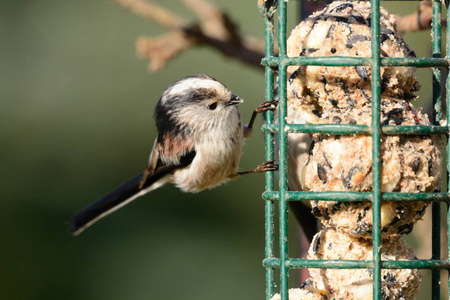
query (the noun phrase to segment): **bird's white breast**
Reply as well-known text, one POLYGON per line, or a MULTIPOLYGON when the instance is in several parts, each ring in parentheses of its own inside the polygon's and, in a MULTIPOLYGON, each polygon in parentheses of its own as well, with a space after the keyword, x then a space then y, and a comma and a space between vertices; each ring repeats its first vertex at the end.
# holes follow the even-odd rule
POLYGON ((237 175, 238 167, 243 141, 243 130, 240 121, 239 114, 237 110, 211 126, 200 136, 196 140, 195 147, 196 155, 190 166, 176 171, 173 177, 174 183, 182 190, 186 192, 198 192, 202 190, 212 188, 231 179, 237 175))

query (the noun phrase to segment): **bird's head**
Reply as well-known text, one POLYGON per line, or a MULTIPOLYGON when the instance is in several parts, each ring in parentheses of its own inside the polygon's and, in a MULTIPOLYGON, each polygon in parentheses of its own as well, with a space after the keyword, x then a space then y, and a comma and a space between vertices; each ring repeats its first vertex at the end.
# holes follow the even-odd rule
POLYGON ((235 116, 240 117, 236 105, 244 101, 234 94, 221 83, 208 75, 202 74, 195 75, 186 77, 168 86, 162 95, 158 103, 155 111, 155 115, 159 129, 166 126, 185 125, 192 128, 198 126, 210 127, 219 122, 223 123, 231 116, 235 116))
POLYGON ((182 106, 194 106, 198 108, 201 107, 210 111, 219 111, 243 102, 239 97, 233 94, 221 83, 215 79, 205 74, 198 74, 183 78, 167 87, 162 96, 160 101, 162 105, 175 107, 182 106))

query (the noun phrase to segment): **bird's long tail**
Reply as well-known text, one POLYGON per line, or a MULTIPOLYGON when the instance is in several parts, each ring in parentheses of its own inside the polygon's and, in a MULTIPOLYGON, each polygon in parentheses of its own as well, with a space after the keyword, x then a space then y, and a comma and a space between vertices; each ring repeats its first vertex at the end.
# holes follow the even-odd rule
POLYGON ((139 186, 142 175, 141 173, 135 177, 106 195, 102 197, 93 203, 85 207, 68 220, 69 230, 73 235, 77 235, 84 231, 87 228, 102 218, 150 191, 156 189, 168 181, 165 179, 164 174, 158 174, 162 176, 155 176, 146 182, 145 186, 141 189, 139 186))

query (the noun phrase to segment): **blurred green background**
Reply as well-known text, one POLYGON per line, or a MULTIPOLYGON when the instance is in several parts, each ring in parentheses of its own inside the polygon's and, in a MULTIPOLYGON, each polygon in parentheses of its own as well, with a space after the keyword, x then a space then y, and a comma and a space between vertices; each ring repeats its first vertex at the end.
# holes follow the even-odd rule
MULTIPOLYGON (((147 62, 135 58, 135 39, 143 35, 155 36, 166 32, 155 24, 137 16, 107 0, 0 0, 0 142, 1 213, 0 224, 0 299, 262 299, 264 295, 264 269, 261 264, 264 254, 264 203, 260 197, 264 184, 262 175, 247 176, 215 189, 197 194, 184 194, 169 185, 143 197, 106 218, 75 239, 68 234, 64 222, 68 217, 82 207, 143 170, 155 136, 153 109, 161 93, 168 84, 189 74, 206 73, 220 80, 247 101, 240 107, 245 120, 250 116, 252 109, 264 99, 264 80, 262 71, 223 57, 206 47, 191 49, 173 61, 161 72, 152 75, 147 68, 147 62)), ((214 0, 218 6, 231 14, 245 33, 263 38, 263 20, 256 9, 256 1, 214 0)), ((241 164, 241 169, 251 169, 264 160, 263 135, 256 130, 253 137, 246 144, 241 164)), ((408 35, 407 40, 419 56, 430 56, 429 31, 408 35)), ((155 1, 189 19, 196 17, 177 1, 155 1)), ((423 70, 421 74, 422 100, 430 100, 430 72, 423 70)), ((290 1, 289 28, 295 27, 298 1, 290 1)), ((392 8, 402 13, 412 12, 418 3, 402 4, 392 8)), ((291 217, 291 236, 296 237, 297 229, 291 217)), ((294 243, 290 256, 296 256, 294 243)))

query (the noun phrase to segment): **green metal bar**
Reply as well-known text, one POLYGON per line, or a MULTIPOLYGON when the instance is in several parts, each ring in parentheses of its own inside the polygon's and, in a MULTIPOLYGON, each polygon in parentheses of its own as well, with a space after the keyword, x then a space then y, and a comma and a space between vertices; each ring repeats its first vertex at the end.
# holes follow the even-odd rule
MULTIPOLYGON (((440 259, 441 255, 440 247, 441 247, 440 235, 441 229, 440 220, 441 216, 441 208, 440 203, 432 203, 432 231, 431 235, 432 241, 432 255, 431 259, 436 260, 440 259)), ((440 270, 432 270, 431 274, 432 290, 432 300, 440 300, 440 283, 441 281, 440 270)))
MULTIPOLYGON (((324 264, 330 269, 371 269, 375 267, 373 261, 351 260, 319 260, 297 259, 290 259, 285 262, 290 268, 323 268, 324 264)), ((381 265, 383 269, 430 269, 435 270, 446 269, 450 267, 450 261, 446 260, 414 260, 410 261, 381 261, 381 265)), ((280 259, 272 258, 274 259, 267 259, 263 261, 263 265, 267 267, 280 268, 280 259)))
MULTIPOLYGON (((446 83, 446 118, 447 124, 450 124, 450 82, 450 76, 447 76, 446 83)), ((450 215, 449 204, 446 208, 447 210, 447 257, 450 257, 450 215)), ((448 25, 446 31, 446 58, 448 59, 450 55, 450 30, 448 25)), ((446 163, 447 161, 447 174, 449 174, 450 170, 450 149, 449 140, 447 136, 446 163)), ((450 275, 447 269, 448 278, 447 282, 448 290, 448 294, 447 296, 450 300, 450 275)), ((447 24, 450 24, 450 14, 448 10, 449 6, 446 0, 447 14, 447 24)), ((450 181, 447 175, 447 192, 450 191, 450 181)), ((449 71, 447 67, 447 74, 449 71)))
MULTIPOLYGON (((351 134, 371 134, 371 127, 364 125, 340 124, 286 124, 284 127, 284 131, 290 133, 299 133, 303 132, 308 133, 315 133, 338 134, 346 135, 351 134)), ((447 134, 449 129, 447 126, 408 125, 400 125, 398 126, 388 125, 381 128, 383 134, 390 135, 401 134, 418 135, 441 134, 447 134)), ((277 133, 278 131, 279 125, 275 124, 266 124, 262 126, 262 131, 265 133, 277 133)))
MULTIPOLYGON (((357 201, 371 201, 372 195, 370 192, 299 192, 287 191, 285 194, 286 201, 313 201, 317 200, 324 201, 344 201, 348 202, 357 201)), ((261 196, 265 199, 270 199, 275 201, 279 201, 279 196, 278 192, 266 192, 261 196)))
POLYGON ((381 100, 380 89, 380 68, 381 64, 380 59, 380 15, 379 0, 371 0, 371 37, 372 59, 371 69, 372 75, 372 118, 371 122, 372 134, 372 189, 373 237, 372 243, 373 251, 373 300, 381 300, 381 246, 382 248, 381 239, 381 145, 380 114, 380 104, 381 100))
POLYGON ((430 270, 448 269, 450 266, 450 262, 447 260, 413 260, 411 261, 383 261, 382 264, 382 268, 387 269, 432 269, 430 270))
MULTIPOLYGON (((373 261, 364 261, 352 260, 354 261, 346 260, 319 260, 297 259, 290 259, 285 262, 289 267, 294 268, 323 268, 326 264, 326 268, 335 269, 342 269, 361 268, 365 269, 366 268, 373 268, 373 261)), ((276 268, 280 268, 280 259, 274 259, 264 260, 263 263, 264 266, 268 266, 276 268)))
MULTIPOLYGON (((289 66, 296 65, 330 66, 342 67, 343 66, 359 66, 361 65, 370 66, 372 60, 371 58, 357 57, 344 57, 340 56, 326 57, 292 57, 284 58, 271 56, 273 57, 269 57, 263 58, 261 63, 263 66, 276 67, 283 63, 284 64, 289 66)), ((438 67, 448 67, 450 63, 448 59, 444 58, 381 58, 380 66, 408 66, 421 68, 438 67)))
MULTIPOLYGON (((442 6, 440 0, 433 0, 432 5, 433 12, 432 19, 432 53, 433 59, 441 59, 442 55, 442 36, 441 28, 442 12, 442 6)), ((433 117, 434 124, 438 124, 438 123, 442 118, 441 83, 442 78, 440 68, 432 68, 433 76, 433 102, 434 106, 433 117)))
MULTIPOLYGON (((450 76, 447 76, 445 85, 446 91, 446 118, 447 124, 450 124, 450 81, 450 76)), ((449 204, 446 208, 447 210, 447 253, 447 257, 450 257, 450 215, 449 204)), ((448 59, 450 56, 450 30, 447 25, 446 32, 446 53, 445 57, 448 59)), ((447 174, 448 175, 450 171, 450 148, 448 136, 447 137, 446 160, 446 164, 447 174)), ((448 294, 447 296, 450 300, 450 277, 449 270, 447 270, 448 279, 447 280, 448 294)), ((446 1, 447 15, 446 22, 450 25, 450 14, 448 11, 449 6, 448 5, 448 1, 446 1)), ((447 175, 447 192, 450 191, 450 181, 447 175)), ((449 69, 447 67, 447 73, 449 73, 449 69)))
MULTIPOLYGON (((447 254, 448 259, 450 256, 450 205, 448 204, 446 205, 447 213, 447 254)), ((450 277, 449 270, 450 268, 447 268, 447 272, 448 278, 447 277, 448 293, 448 299, 450 299, 450 277)), ((450 20, 447 19, 447 22, 450 21, 450 20)), ((448 164, 450 163, 447 163, 447 167, 448 169, 448 164)), ((448 153, 447 155, 447 160, 448 158, 448 153)), ((447 114, 447 118, 449 118, 448 116, 447 114)), ((446 90, 448 91, 447 87, 446 90)))
POLYGON ((439 67, 449 67, 449 60, 442 58, 431 58, 422 57, 418 58, 381 58, 381 66, 407 66, 420 68, 439 67))
POLYGON ((328 66, 349 66, 370 65, 370 58, 343 57, 339 57, 334 57, 267 57, 262 60, 262 64, 265 66, 276 67, 283 63, 288 66, 295 65, 305 65, 328 66))
MULTIPOLYGON (((448 135, 449 126, 380 126, 380 66, 388 66, 433 67, 434 100, 436 111, 435 121, 442 118, 440 93, 439 95, 441 76, 439 68, 449 68, 450 60, 448 56, 450 35, 447 29, 447 56, 442 59, 440 51, 440 24, 441 6, 437 0, 433 0, 433 22, 438 25, 433 27, 433 58, 380 58, 380 47, 379 0, 371 0, 372 10, 372 27, 371 31, 372 41, 372 56, 368 58, 336 57, 299 57, 287 58, 286 53, 286 4, 284 0, 278 0, 278 40, 280 51, 279 57, 273 57, 273 48, 267 51, 267 41, 273 41, 273 32, 267 33, 268 23, 266 18, 266 56, 262 61, 266 71, 266 99, 270 100, 273 95, 273 69, 278 68, 279 74, 279 114, 278 125, 272 123, 273 118, 271 113, 267 114, 268 122, 262 129, 266 138, 266 159, 273 159, 273 133, 279 133, 280 164, 279 191, 273 191, 273 173, 266 174, 266 192, 262 195, 266 202, 266 255, 263 264, 266 268, 266 300, 270 299, 274 292, 273 268, 280 268, 280 288, 281 300, 288 300, 288 273, 290 268, 373 268, 373 299, 379 300, 381 296, 381 269, 415 268, 432 270, 433 299, 439 299, 439 269, 450 269, 450 261, 440 259, 439 217, 440 207, 438 202, 450 202, 450 193, 381 193, 381 134, 391 135, 400 134, 420 135, 439 134, 448 135), (288 257, 287 214, 287 202, 292 201, 307 201, 310 200, 341 201, 372 201, 373 217, 373 261, 355 261, 291 259, 288 257), (308 124, 286 124, 285 118, 287 113, 286 88, 287 77, 286 68, 292 65, 343 66, 356 66, 363 65, 370 66, 372 70, 372 117, 371 126, 360 125, 308 124), (373 185, 372 192, 287 192, 287 136, 289 132, 297 133, 301 132, 335 134, 361 134, 372 135, 372 177, 373 185), (433 260, 397 261, 381 261, 381 201, 433 201, 433 260), (279 201, 279 240, 280 258, 275 258, 273 250, 273 215, 274 205, 273 201, 279 201)), ((447 170, 450 170, 450 147, 447 147, 447 170)), ((450 212, 447 204, 447 224, 450 232, 450 212)), ((446 83, 446 88, 450 91, 450 78, 446 83)), ((449 124, 449 107, 447 107, 447 124, 449 124)), ((447 93, 447 103, 450 103, 450 93, 447 93)), ((446 250, 450 249, 450 240, 446 250)), ((448 15, 446 22, 450 22, 448 15)))
MULTIPOLYGON (((287 133, 299 133, 303 132, 310 133, 317 133, 350 134, 355 134, 359 133, 366 134, 370 134, 370 127, 363 125, 350 125, 320 124, 285 124, 283 131, 287 133)), ((278 125, 270 125, 266 124, 262 126, 263 132, 270 132, 277 133, 280 126, 278 125)))
MULTIPOLYGON (((275 256, 274 251, 274 204, 272 200, 268 199, 265 202, 265 258, 267 259, 275 256)), ((265 55, 269 56, 273 55, 273 43, 274 27, 273 18, 265 17, 265 55)), ((274 97, 274 73, 273 69, 269 67, 265 67, 265 100, 272 100, 274 97)), ((266 267, 266 300, 270 300, 275 293, 274 286, 274 269, 270 267, 266 267)), ((274 137, 272 133, 265 133, 265 157, 266 161, 273 160, 274 158, 274 137)), ((274 177, 273 172, 265 172, 265 190, 268 192, 272 192, 274 188, 274 177)), ((265 116, 267 124, 273 124, 273 111, 268 111, 265 116)))
POLYGON ((392 126, 383 126, 382 129, 382 133, 387 135, 400 134, 406 134, 419 135, 426 134, 424 135, 435 134, 444 134, 448 133, 448 127, 444 126, 416 126, 412 125, 402 126, 394 126, 390 125, 392 126))
MULTIPOLYGON (((372 201, 372 192, 299 192, 287 191, 285 194, 286 201, 337 201, 344 202, 367 201, 372 201)), ((450 202, 450 193, 394 193, 382 193, 383 201, 415 201, 438 202, 450 202)), ((261 196, 266 200, 279 201, 279 192, 266 192, 261 196)))
MULTIPOLYGON (((442 6, 439 0, 433 0, 432 5, 433 12, 432 19, 432 57, 440 59, 442 55, 441 50, 442 45, 441 38, 441 22, 442 6)), ((441 207, 440 203, 432 203, 432 255, 431 259, 436 260, 441 258, 441 243, 440 238, 441 226, 440 222, 441 214, 441 207)), ((432 68, 433 102, 433 120, 434 124, 438 124, 442 117, 441 88, 441 82, 442 78, 440 69, 436 68, 432 68)), ((432 294, 432 300, 439 300, 440 296, 440 283, 441 281, 440 270, 431 270, 432 294)))
MULTIPOLYGON (((285 194, 287 190, 287 133, 285 132, 279 131, 279 216, 279 236, 280 258, 281 262, 280 269, 280 292, 281 300, 288 300, 288 285, 289 269, 285 262, 288 258, 288 203, 285 199, 285 194)), ((278 82, 279 92, 278 117, 279 128, 284 128, 286 122, 287 110, 287 89, 286 85, 287 81, 287 66, 281 63, 279 66, 278 82)), ((278 38, 279 54, 280 58, 284 58, 287 56, 286 41, 286 2, 283 0, 278 0, 278 38)))

